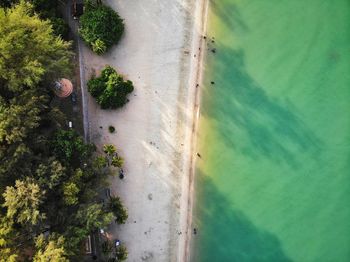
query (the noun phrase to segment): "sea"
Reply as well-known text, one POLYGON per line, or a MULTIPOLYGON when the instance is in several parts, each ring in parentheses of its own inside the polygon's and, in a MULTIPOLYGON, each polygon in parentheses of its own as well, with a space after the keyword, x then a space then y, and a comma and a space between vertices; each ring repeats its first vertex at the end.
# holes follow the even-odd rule
POLYGON ((191 261, 198 262, 232 261, 243 262, 257 261, 340 262, 350 261, 350 0, 210 0, 206 40, 206 55, 204 67, 197 151, 200 155, 197 159, 195 181, 195 204, 192 227, 196 232, 192 238, 191 261))

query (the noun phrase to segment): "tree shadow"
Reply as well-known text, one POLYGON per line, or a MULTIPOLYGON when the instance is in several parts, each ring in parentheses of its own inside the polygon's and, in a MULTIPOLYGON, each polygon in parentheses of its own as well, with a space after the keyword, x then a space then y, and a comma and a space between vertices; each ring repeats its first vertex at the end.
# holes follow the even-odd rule
POLYGON ((211 179, 198 170, 196 175, 198 185, 197 194, 200 204, 196 206, 195 216, 193 226, 198 228, 198 234, 193 236, 194 246, 195 247, 192 253, 192 261, 211 262, 216 261, 249 262, 276 262, 291 261, 284 252, 281 243, 277 237, 270 233, 258 228, 240 211, 220 192, 211 179))
POLYGON ((242 50, 236 50, 218 43, 217 48, 220 53, 220 58, 213 61, 213 66, 214 70, 210 73, 215 84, 207 87, 205 96, 210 96, 211 91, 217 93, 211 102, 212 106, 216 110, 206 110, 203 115, 213 120, 220 119, 225 120, 215 123, 220 126, 217 128, 227 144, 247 155, 253 158, 267 157, 278 162, 282 161, 288 164, 294 168, 298 168, 297 154, 303 152, 312 152, 315 156, 320 152, 322 143, 310 129, 305 124, 291 101, 278 99, 270 96, 265 92, 265 87, 260 86, 246 70, 244 60, 244 54, 242 50))

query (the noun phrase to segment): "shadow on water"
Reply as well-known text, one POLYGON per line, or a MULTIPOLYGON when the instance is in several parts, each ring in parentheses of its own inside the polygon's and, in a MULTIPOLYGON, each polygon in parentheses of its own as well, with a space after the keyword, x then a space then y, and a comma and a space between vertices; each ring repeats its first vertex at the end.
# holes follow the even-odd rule
POLYGON ((204 174, 197 170, 197 177, 199 196, 201 204, 197 206, 197 217, 200 217, 201 223, 194 221, 196 227, 198 225, 198 234, 192 238, 196 246, 201 247, 194 250, 192 261, 204 262, 207 261, 213 262, 217 261, 244 262, 278 262, 291 261, 283 251, 281 244, 277 237, 270 233, 258 228, 240 211, 236 209, 232 204, 216 187, 211 179, 204 174), (210 198, 210 201, 205 200, 210 198))
MULTIPOLYGON (((278 161, 283 161, 295 168, 299 165, 295 156, 297 153, 309 151, 315 154, 320 152, 321 146, 321 142, 312 131, 305 124, 297 114, 297 111, 291 102, 287 100, 283 102, 278 99, 269 96, 265 91, 266 87, 260 86, 248 73, 245 68, 244 59, 244 54, 242 50, 236 50, 220 44, 216 46, 220 53, 220 57, 218 61, 214 61, 214 70, 211 74, 216 85, 208 88, 215 88, 216 96, 221 100, 211 106, 216 109, 212 111, 203 112, 204 116, 225 120, 220 122, 218 129, 226 142, 243 153, 252 157, 257 158, 263 156, 278 161), (235 134, 234 131, 240 131, 247 140, 242 140, 240 135, 235 134)), ((208 90, 209 93, 213 91, 208 90)))
POLYGON ((223 4, 222 1, 212 0, 210 2, 210 8, 216 15, 220 17, 220 21, 225 22, 225 24, 228 28, 230 32, 234 32, 239 31, 244 32, 248 31, 248 27, 244 21, 242 16, 241 13, 237 7, 235 3, 227 1, 223 4))
MULTIPOLYGON (((220 121, 217 128, 227 144, 244 154, 254 158, 266 157, 278 162, 284 162, 294 168, 298 168, 297 154, 304 152, 313 153, 313 157, 319 154, 321 149, 321 142, 312 131, 305 124, 291 101, 279 99, 270 96, 265 90, 276 89, 276 87, 261 86, 247 70, 245 64, 244 50, 223 45, 220 40, 215 43, 218 54, 209 53, 213 60, 210 74, 211 78, 207 81, 215 81, 215 85, 207 84, 207 93, 203 97, 211 97, 210 92, 219 92, 211 103, 211 107, 216 109, 202 112, 204 116, 220 121)), ((243 18, 235 4, 226 3, 222 5, 215 1, 211 1, 211 10, 230 28, 232 33, 246 32, 249 30, 243 18)), ((278 88, 283 90, 283 86, 278 88)))

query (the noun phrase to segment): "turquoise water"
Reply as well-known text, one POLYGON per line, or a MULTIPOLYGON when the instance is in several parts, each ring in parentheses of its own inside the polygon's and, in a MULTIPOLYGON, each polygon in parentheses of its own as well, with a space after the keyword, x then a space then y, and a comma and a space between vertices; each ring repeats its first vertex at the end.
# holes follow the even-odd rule
POLYGON ((350 0, 221 0, 210 2, 208 37, 215 37, 215 43, 208 41, 208 48, 216 48, 216 53, 208 52, 204 74, 205 78, 203 89, 198 151, 203 157, 197 161, 196 186, 197 193, 193 226, 198 228, 198 234, 194 236, 192 261, 296 261, 341 262, 350 261, 350 13, 350 0))

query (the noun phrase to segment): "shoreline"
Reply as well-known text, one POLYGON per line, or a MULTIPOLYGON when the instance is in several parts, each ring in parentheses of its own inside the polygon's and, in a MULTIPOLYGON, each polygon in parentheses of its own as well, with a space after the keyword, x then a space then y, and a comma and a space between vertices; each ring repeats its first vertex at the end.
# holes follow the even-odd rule
POLYGON ((192 78, 189 83, 190 86, 195 86, 194 91, 194 100, 192 112, 193 112, 192 121, 192 127, 190 137, 190 149, 191 155, 189 161, 189 184, 187 188, 188 192, 186 222, 186 236, 184 246, 185 248, 182 256, 179 253, 179 258, 182 257, 183 261, 190 261, 191 255, 192 226, 192 222, 194 203, 195 193, 194 189, 195 177, 196 155, 197 137, 200 113, 201 93, 204 60, 206 52, 205 53, 206 42, 203 37, 206 33, 208 15, 209 5, 209 0, 201 0, 198 7, 196 8, 195 23, 198 22, 200 27, 198 33, 195 32, 196 28, 195 24, 193 33, 194 37, 193 41, 192 56, 199 49, 197 62, 194 62, 191 68, 191 74, 192 78))
POLYGON ((126 179, 112 178, 110 187, 112 194, 118 194, 129 211, 129 219, 125 225, 112 225, 107 229, 112 237, 120 239, 127 247, 129 251, 128 261, 188 261, 190 257, 191 226, 192 216, 196 137, 200 98, 200 86, 195 85, 201 83, 202 63, 205 52, 203 34, 205 29, 208 0, 168 0, 158 3, 141 3, 136 0, 132 0, 127 3, 109 0, 105 2, 118 12, 125 19, 126 30, 121 42, 107 54, 100 56, 93 54, 86 46, 82 46, 82 56, 86 82, 91 74, 98 72, 107 64, 116 68, 119 73, 134 82, 135 90, 130 96, 130 102, 120 110, 101 110, 87 93, 89 135, 91 141, 101 148, 103 144, 110 143, 115 144, 126 161, 124 168, 126 179), (108 125, 116 126, 116 132, 112 135, 108 131, 108 125))

